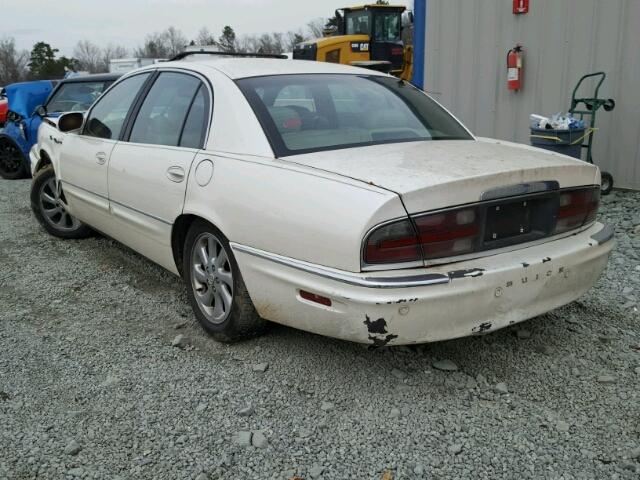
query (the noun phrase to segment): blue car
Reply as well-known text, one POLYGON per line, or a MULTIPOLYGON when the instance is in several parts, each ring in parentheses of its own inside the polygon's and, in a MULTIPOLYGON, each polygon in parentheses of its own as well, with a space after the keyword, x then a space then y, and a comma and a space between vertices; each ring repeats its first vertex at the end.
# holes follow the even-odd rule
POLYGON ((29 160, 29 151, 37 141, 37 130, 45 117, 54 118, 64 112, 73 111, 85 111, 121 74, 100 74, 74 77, 58 81, 40 81, 17 83, 5 87, 4 94, 9 102, 9 111, 4 130, 0 134, 0 177, 7 179, 17 179, 26 177, 30 173, 29 160))
POLYGON ((39 81, 18 83, 10 85, 4 88, 2 94, 9 100, 9 109, 4 130, 0 134, 0 176, 7 179, 21 178, 25 175, 29 148, 37 138, 37 129, 41 122, 41 118, 33 113, 37 107, 43 104, 52 92, 55 83, 50 80, 39 81))

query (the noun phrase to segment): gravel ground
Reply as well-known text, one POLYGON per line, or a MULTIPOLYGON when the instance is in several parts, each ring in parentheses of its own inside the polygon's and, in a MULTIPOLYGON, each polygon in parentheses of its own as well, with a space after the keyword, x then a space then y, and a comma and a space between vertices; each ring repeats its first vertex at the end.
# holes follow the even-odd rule
POLYGON ((231 346, 216 343, 204 334, 191 315, 181 281, 133 252, 106 238, 64 242, 47 236, 32 217, 28 204, 29 181, 0 181, 0 478, 193 479, 286 479, 298 475, 306 479, 369 479, 392 478, 534 478, 565 479, 640 478, 640 228, 640 193, 617 193, 605 199, 601 217, 616 225, 618 244, 607 271, 594 289, 575 303, 517 326, 488 335, 411 348, 400 347, 368 351, 365 347, 276 326, 261 338, 231 346))

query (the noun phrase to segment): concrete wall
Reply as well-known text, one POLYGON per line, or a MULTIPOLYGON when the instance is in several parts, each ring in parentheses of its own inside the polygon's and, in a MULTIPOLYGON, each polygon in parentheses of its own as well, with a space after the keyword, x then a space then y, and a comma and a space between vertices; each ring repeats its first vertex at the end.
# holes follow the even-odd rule
POLYGON ((512 15, 512 0, 426 0, 426 43, 424 51, 424 88, 451 110, 478 135, 529 143, 529 113, 551 114, 568 109, 573 88, 582 74, 602 70, 608 74, 601 91, 601 97, 616 99, 617 105, 613 112, 598 111, 594 156, 595 164, 614 175, 616 186, 640 189, 640 0, 531 0, 530 14, 512 15), (506 85, 506 54, 518 42, 525 47, 525 67, 524 88, 519 92, 510 92, 506 85))

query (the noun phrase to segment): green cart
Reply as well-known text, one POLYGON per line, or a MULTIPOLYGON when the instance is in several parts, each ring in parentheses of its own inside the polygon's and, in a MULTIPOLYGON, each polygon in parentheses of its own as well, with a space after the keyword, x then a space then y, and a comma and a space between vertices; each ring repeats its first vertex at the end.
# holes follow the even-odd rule
MULTIPOLYGON (((598 72, 585 75, 580 79, 573 91, 569 113, 583 120, 589 116, 589 125, 588 134, 583 137, 586 143, 582 143, 581 147, 587 149, 587 162, 593 163, 592 153, 593 137, 596 130, 596 117, 597 111, 601 108, 608 112, 615 108, 615 101, 612 99, 605 99, 599 98, 599 91, 606 77, 606 72, 598 72), (582 98, 576 96, 584 81, 591 78, 598 79, 593 97, 588 97, 582 98)), ((610 193, 613 187, 614 182, 611 174, 605 171, 601 172, 602 180, 601 188, 602 194, 606 195, 610 193)))

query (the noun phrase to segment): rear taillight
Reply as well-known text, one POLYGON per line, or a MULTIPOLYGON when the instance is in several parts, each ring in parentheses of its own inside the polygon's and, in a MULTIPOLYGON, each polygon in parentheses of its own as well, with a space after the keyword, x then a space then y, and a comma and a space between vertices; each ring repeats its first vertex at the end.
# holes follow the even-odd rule
POLYGON ((454 210, 416 217, 414 220, 425 259, 430 259, 465 254, 473 251, 480 233, 480 216, 476 207, 454 210))
POLYGON ((396 263, 401 263, 466 254, 473 251, 480 233, 480 216, 477 207, 461 209, 414 217, 415 229, 409 220, 405 220, 384 225, 372 232, 367 239, 364 251, 364 260, 365 264, 396 263))
POLYGON ((411 222, 408 219, 381 226, 370 234, 366 241, 363 255, 365 263, 369 264, 392 263, 401 263, 415 261, 422 261, 422 256, 416 234, 411 222))
POLYGON ((386 224, 374 229, 366 239, 363 251, 363 261, 365 265, 392 264, 427 261, 440 258, 453 257, 532 241, 579 228, 595 221, 600 199, 600 187, 590 187, 568 190, 559 190, 523 197, 510 197, 428 214, 416 215, 408 219, 386 224))
POLYGON ((600 188, 596 188, 580 189, 560 192, 559 205, 555 233, 561 233, 578 228, 595 221, 599 205, 600 197, 600 188))

